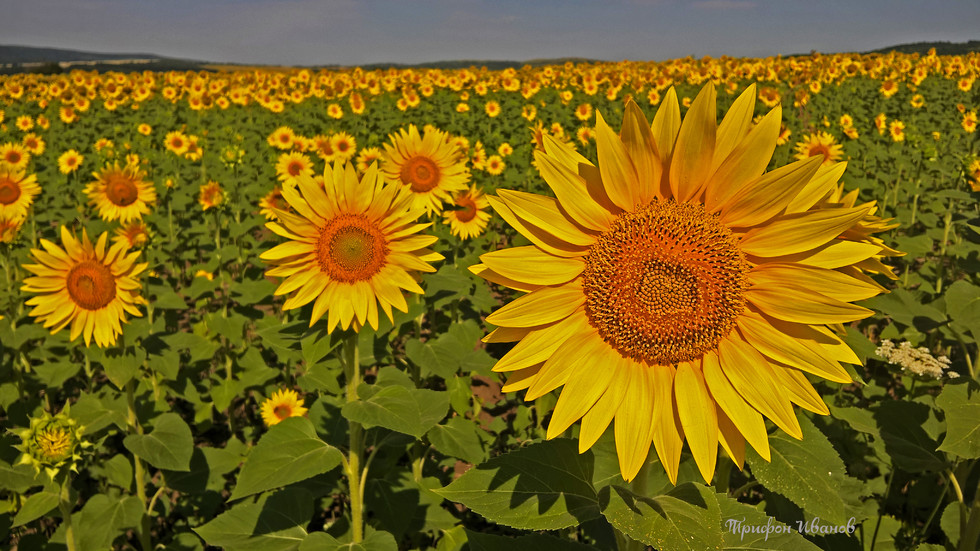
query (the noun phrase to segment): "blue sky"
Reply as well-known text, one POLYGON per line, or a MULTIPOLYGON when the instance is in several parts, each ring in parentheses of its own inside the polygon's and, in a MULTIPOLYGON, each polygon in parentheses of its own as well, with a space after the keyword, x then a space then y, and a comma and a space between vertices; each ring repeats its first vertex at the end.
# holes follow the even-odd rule
POLYGON ((810 52, 862 51, 907 42, 938 40, 959 42, 980 38, 980 0, 829 0, 495 0, 0 0, 0 43, 112 52, 139 52, 219 62, 301 65, 333 64, 410 63, 456 59, 507 60, 564 57, 582 57, 607 60, 660 60, 688 56, 761 56, 810 52))

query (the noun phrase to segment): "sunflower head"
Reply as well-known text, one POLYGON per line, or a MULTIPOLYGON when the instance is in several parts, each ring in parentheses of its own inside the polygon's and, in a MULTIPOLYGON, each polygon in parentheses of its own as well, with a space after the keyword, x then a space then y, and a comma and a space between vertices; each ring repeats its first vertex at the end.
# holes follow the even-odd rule
POLYGON ((305 415, 308 410, 303 406, 303 402, 299 397, 298 393, 292 390, 281 389, 275 392, 267 399, 262 402, 260 408, 262 419, 268 428, 290 417, 297 417, 305 415))
POLYGON ((100 217, 106 221, 118 220, 123 223, 138 220, 150 212, 150 207, 156 203, 157 195, 153 183, 144 181, 145 175, 137 163, 127 163, 122 169, 117 162, 112 165, 107 165, 99 171, 92 174, 96 178, 86 186, 85 192, 89 199, 89 204, 97 208, 100 217))
POLYGON ((446 133, 436 129, 431 129, 422 136, 414 125, 410 125, 407 131, 403 129, 390 137, 392 143, 384 145, 386 152, 382 169, 384 176, 392 181, 401 183, 412 195, 415 204, 431 214, 441 212, 444 202, 451 200, 453 194, 466 189, 466 183, 469 179, 469 172, 456 147, 449 139, 446 133))
POLYGON ((55 415, 45 412, 39 417, 31 418, 29 428, 12 431, 21 439, 21 444, 15 447, 22 452, 18 463, 31 465, 38 474, 43 470, 50 479, 54 480, 58 474, 64 470, 75 472, 82 458, 81 454, 82 450, 92 445, 82 439, 83 428, 79 426, 76 420, 70 417, 69 406, 66 405, 63 411, 55 415))
POLYGON ((41 189, 37 183, 35 174, 27 175, 23 169, 0 160, 0 220, 23 221, 26 217, 35 197, 40 193, 41 189))
POLYGON ((845 193, 838 184, 845 163, 826 164, 821 154, 766 173, 782 127, 780 106, 754 123, 752 117, 757 97, 754 84, 739 97, 720 124, 716 122, 715 89, 709 83, 692 102, 683 119, 675 91, 669 88, 651 125, 634 102, 628 100, 621 129, 617 134, 597 112, 596 133, 598 167, 550 133, 543 133, 534 163, 556 198, 503 189, 488 199, 494 210, 532 244, 484 254, 471 271, 492 282, 526 293, 488 316, 487 321, 498 327, 485 342, 518 342, 493 368, 510 375, 503 391, 526 390, 527 401, 563 387, 548 428, 549 439, 562 434, 580 419, 580 451, 589 449, 612 422, 622 476, 630 481, 645 462, 652 443, 671 480, 675 482, 685 439, 704 479, 712 481, 719 443, 740 468, 747 442, 766 460, 770 456, 765 418, 796 438, 803 437, 793 405, 826 415, 827 407, 811 385, 810 375, 843 383, 851 380, 839 362, 860 363, 830 326, 866 318, 873 312, 851 303, 884 291, 866 272, 895 277, 879 259, 897 253, 873 235, 895 226, 874 216, 874 203, 856 204, 857 192, 845 193))
POLYGON ((141 285, 138 279, 148 264, 136 262, 140 255, 139 251, 130 253, 126 243, 118 242, 107 249, 109 233, 102 233, 94 245, 84 230, 80 240, 66 228, 62 226, 61 233, 63 248, 45 239, 39 240, 44 250, 32 249, 31 254, 37 263, 22 266, 35 275, 24 280, 23 290, 36 295, 25 303, 34 307, 29 313, 53 333, 70 326, 70 341, 82 335, 87 347, 93 339, 99 347, 112 346, 122 331, 121 324, 126 322, 126 314, 141 316, 137 306, 147 302, 139 293, 141 285))
POLYGON ((403 186, 385 181, 374 164, 359 178, 352 164, 336 164, 325 172, 323 186, 310 177, 298 177, 297 186, 282 189, 282 196, 293 212, 269 207, 279 221, 266 223, 268 229, 288 240, 260 255, 270 266, 267 275, 284 278, 275 295, 293 294, 283 305, 284 309, 297 308, 313 302, 310 326, 329 311, 328 330, 353 327, 355 331, 367 324, 378 328, 378 306, 392 320, 392 308, 405 312, 408 307, 401 291, 423 292, 416 280, 418 272, 433 272, 430 262, 441 260, 442 256, 428 248, 437 238, 418 233, 430 225, 415 223, 425 208, 416 203, 411 193, 403 186))

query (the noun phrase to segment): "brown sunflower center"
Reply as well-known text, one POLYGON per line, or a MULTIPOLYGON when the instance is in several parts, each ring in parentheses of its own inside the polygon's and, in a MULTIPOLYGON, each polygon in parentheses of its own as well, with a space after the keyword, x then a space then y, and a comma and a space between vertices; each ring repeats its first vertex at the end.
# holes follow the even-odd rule
POLYGON ((10 176, 0 176, 0 204, 7 205, 12 204, 17 201, 21 194, 20 186, 10 176))
POLYGON ((105 193, 108 200, 117 206, 124 207, 133 204, 138 198, 139 191, 135 182, 128 176, 124 174, 113 174, 108 180, 105 186, 105 193))
POLYGON ((698 204, 655 201, 633 213, 624 213, 614 222, 610 230, 601 235, 586 257, 583 284, 589 321, 603 339, 624 356, 652 364, 672 364, 695 359, 716 348, 721 339, 733 330, 736 319, 743 311, 748 266, 731 231, 698 204))
POLYGON ((476 216, 477 210, 475 202, 471 199, 467 197, 463 197, 456 199, 455 203, 461 209, 456 211, 455 212, 455 216, 458 221, 463 222, 469 222, 476 216))
POLYGON ((438 186, 440 177, 439 169, 433 160, 427 157, 421 156, 416 156, 406 161, 402 167, 400 173, 401 179, 405 184, 410 185, 413 192, 420 193, 426 192, 438 186))
POLYGON ((71 298, 78 306, 87 310, 98 310, 108 305, 116 297, 116 284, 115 279, 109 268, 103 264, 94 260, 85 260, 74 266, 68 273, 66 287, 71 298))
POLYGON ((288 171, 289 175, 296 177, 303 171, 304 166, 302 162, 298 161, 292 161, 288 167, 288 171))
POLYGON ((6 153, 5 157, 5 161, 11 164, 17 165, 21 161, 23 157, 20 152, 15 150, 11 150, 6 153))
POLYGON ((317 245, 317 254, 320 268, 334 280, 346 283, 368 280, 382 269, 389 251, 387 241, 379 228, 364 215, 343 214, 331 220, 321 230, 317 245))
POLYGON ((293 409, 289 406, 284 404, 275 407, 273 411, 274 415, 281 420, 290 417, 293 409))

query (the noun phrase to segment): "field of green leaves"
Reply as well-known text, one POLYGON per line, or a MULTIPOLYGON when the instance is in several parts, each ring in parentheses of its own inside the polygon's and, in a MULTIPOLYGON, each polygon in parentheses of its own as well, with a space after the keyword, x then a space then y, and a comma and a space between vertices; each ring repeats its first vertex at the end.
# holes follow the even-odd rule
MULTIPOLYGON (((980 94, 980 57, 905 56, 895 54, 545 66, 512 69, 263 72, 0 75, 0 547, 22 551, 127 549, 308 551, 324 549, 552 550, 701 549, 974 550, 980 540, 980 218, 980 142, 976 131, 980 94), (485 318, 524 293, 478 276, 481 255, 513 246, 537 246, 482 199, 504 189, 554 196, 536 161, 557 142, 597 164, 597 113, 618 132, 630 97, 650 122, 675 93, 683 117, 706 84, 715 86, 719 122, 751 85, 749 121, 782 106, 782 123, 769 171, 817 154, 845 169, 839 180, 854 206, 876 201, 884 252, 857 266, 888 292, 857 303, 875 312, 861 321, 828 324, 861 362, 843 362, 850 384, 806 375, 830 415, 793 408, 803 437, 798 440, 766 419, 770 460, 742 442, 741 465, 719 449, 712 479, 706 481, 686 444, 674 473, 653 450, 627 483, 616 420, 584 454, 578 451, 580 423, 547 440, 559 389, 525 402, 526 386, 491 369, 522 337, 481 340, 496 327, 485 318), (283 283, 299 257, 268 252, 299 237, 298 189, 337 187, 341 211, 378 179, 374 200, 402 185, 395 161, 413 131, 427 138, 449 187, 415 205, 413 217, 382 230, 413 256, 386 291, 372 287, 365 306, 340 306, 352 285, 319 302, 325 287, 283 283), (415 237, 393 239, 394 226, 415 237)), ((344 281, 347 257, 308 260, 344 281)))

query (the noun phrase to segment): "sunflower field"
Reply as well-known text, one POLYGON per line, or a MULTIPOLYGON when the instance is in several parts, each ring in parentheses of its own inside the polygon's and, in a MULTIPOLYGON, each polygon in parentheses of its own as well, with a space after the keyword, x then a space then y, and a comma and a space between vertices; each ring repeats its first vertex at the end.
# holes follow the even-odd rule
POLYGON ((829 55, 526 66, 519 69, 247 70, 209 72, 14 74, 0 77, 0 547, 25 550, 475 550, 975 550, 980 540, 980 151, 978 135, 980 56, 939 56, 929 55, 829 55))

